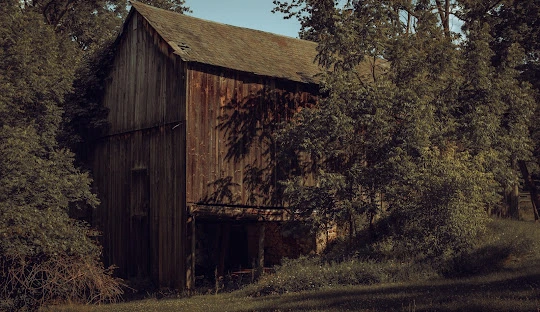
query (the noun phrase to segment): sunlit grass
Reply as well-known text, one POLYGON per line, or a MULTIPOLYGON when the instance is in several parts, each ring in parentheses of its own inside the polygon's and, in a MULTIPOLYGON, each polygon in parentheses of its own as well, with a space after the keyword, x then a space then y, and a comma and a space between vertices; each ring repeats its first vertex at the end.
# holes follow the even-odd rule
POLYGON ((503 256, 502 261, 487 261, 484 254, 478 256, 484 266, 497 265, 496 270, 486 270, 468 277, 411 281, 403 283, 387 283, 363 286, 342 286, 326 287, 312 291, 253 297, 247 296, 245 290, 215 295, 203 295, 179 299, 149 299, 112 305, 92 306, 67 306, 50 308, 46 311, 78 311, 87 312, 113 311, 121 312, 150 311, 312 311, 537 311, 540 307, 540 225, 532 222, 522 222, 503 220, 498 220, 492 224, 483 244, 478 247, 487 250, 494 246, 499 246, 503 256))

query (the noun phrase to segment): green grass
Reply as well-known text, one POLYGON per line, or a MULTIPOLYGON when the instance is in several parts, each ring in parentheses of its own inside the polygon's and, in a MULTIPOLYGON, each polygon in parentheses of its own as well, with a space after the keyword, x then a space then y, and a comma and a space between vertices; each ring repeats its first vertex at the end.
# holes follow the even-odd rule
POLYGON ((65 306, 46 309, 46 311, 77 311, 88 312, 113 311, 121 312, 150 311, 315 311, 540 311, 540 223, 497 220, 490 227, 490 231, 476 252, 471 253, 470 259, 463 259, 464 265, 470 265, 467 277, 453 278, 436 278, 398 283, 383 283, 371 285, 360 285, 323 287, 313 291, 291 292, 285 294, 251 297, 246 295, 251 291, 241 290, 235 292, 215 295, 203 295, 180 299, 149 299, 118 304, 97 306, 65 306))

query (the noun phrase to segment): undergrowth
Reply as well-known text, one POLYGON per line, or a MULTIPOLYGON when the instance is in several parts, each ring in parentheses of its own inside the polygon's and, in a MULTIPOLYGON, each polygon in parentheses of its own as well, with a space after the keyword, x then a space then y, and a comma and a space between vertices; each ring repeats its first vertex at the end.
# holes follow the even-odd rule
POLYGON ((424 281, 437 278, 447 278, 464 277, 489 273, 503 270, 508 264, 511 259, 519 259, 529 256, 534 253, 540 254, 530 234, 530 226, 536 225, 531 223, 500 220, 494 220, 488 226, 486 232, 479 237, 476 244, 467 250, 444 257, 434 258, 427 258, 422 255, 414 254, 406 254, 401 251, 392 258, 391 253, 393 246, 387 244, 388 240, 381 239, 367 247, 367 240, 359 236, 355 241, 359 245, 345 253, 344 242, 337 242, 322 256, 301 257, 297 259, 284 259, 281 266, 276 267, 276 273, 263 276, 256 284, 250 285, 243 290, 250 296, 262 296, 272 294, 279 294, 309 290, 314 290, 327 287, 357 285, 369 285, 383 283, 398 283, 416 281, 424 281))
POLYGON ((444 277, 463 277, 490 273, 509 268, 509 264, 513 261, 521 262, 525 258, 534 256, 534 254, 538 255, 538 250, 537 246, 530 235, 530 229, 526 225, 535 225, 527 222, 519 222, 504 220, 498 220, 489 224, 487 232, 479 238, 479 242, 475 247, 468 251, 457 255, 448 260, 441 268, 440 271, 444 277), (513 223, 511 230, 508 223, 513 223))
POLYGON ((0 311, 34 311, 46 305, 71 302, 75 303, 94 304, 110 303, 118 301, 123 293, 123 285, 121 280, 112 276, 112 268, 105 268, 95 259, 81 259, 64 255, 58 257, 38 260, 30 259, 0 257, 0 306, 0 311))
POLYGON ((284 260, 282 265, 276 268, 276 273, 263 276, 257 284, 248 286, 245 290, 249 295, 254 296, 273 294, 279 294, 309 290, 313 290, 325 287, 357 285, 369 285, 381 283, 401 282, 438 276, 429 266, 416 265, 408 262, 388 261, 383 262, 367 259, 350 259, 346 261, 326 263, 318 257, 301 257, 293 260, 289 259, 284 260))
POLYGON ((412 256, 408 261, 398 261, 397 256, 392 259, 389 252, 383 257, 374 247, 361 244, 362 240, 355 240, 356 250, 337 245, 324 256, 315 256, 283 261, 282 265, 276 268, 276 273, 264 275, 259 281, 240 290, 229 293, 225 290, 209 295, 200 295, 162 300, 157 295, 146 299, 111 305, 69 305, 50 307, 42 311, 80 311, 97 312, 106 311, 125 312, 148 311, 277 311, 389 311, 535 311, 540 307, 538 281, 540 276, 540 228, 538 223, 504 220, 496 220, 487 226, 487 231, 469 251, 444 262, 414 261, 412 256))

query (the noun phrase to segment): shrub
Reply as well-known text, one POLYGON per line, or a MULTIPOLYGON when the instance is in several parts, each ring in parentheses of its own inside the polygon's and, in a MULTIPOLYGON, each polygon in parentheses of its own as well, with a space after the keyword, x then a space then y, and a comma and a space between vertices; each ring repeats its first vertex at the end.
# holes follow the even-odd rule
POLYGON ((425 151, 420 159, 410 163, 408 167, 408 172, 401 187, 394 189, 392 195, 392 214, 388 220, 390 232, 381 234, 390 239, 393 246, 386 244, 387 253, 397 253, 402 257, 415 258, 419 261, 432 261, 451 258, 464 252, 470 251, 477 242, 481 234, 485 232, 487 224, 489 220, 485 211, 486 207, 498 201, 497 188, 492 174, 486 171, 484 161, 478 157, 473 157, 464 152, 459 153, 451 148, 448 152, 435 149, 425 151))

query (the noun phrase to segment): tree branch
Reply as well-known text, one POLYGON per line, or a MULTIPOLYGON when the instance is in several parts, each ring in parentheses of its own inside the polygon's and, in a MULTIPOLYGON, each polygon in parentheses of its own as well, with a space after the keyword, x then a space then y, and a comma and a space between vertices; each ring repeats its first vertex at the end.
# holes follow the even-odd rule
POLYGON ((440 0, 435 0, 435 1, 437 8, 441 21, 445 35, 449 37, 450 36, 449 19, 449 11, 450 5, 449 7, 450 0, 445 0, 445 7, 444 9, 440 0))
POLYGON ((414 17, 418 19, 419 17, 412 9, 412 0, 405 0, 403 1, 399 1, 401 2, 397 4, 398 9, 400 9, 406 11, 409 15, 414 17), (404 2, 407 1, 406 3, 404 2))
MULTIPOLYGON (((478 16, 484 15, 485 14, 489 14, 489 10, 490 11, 503 2, 503 0, 496 0, 493 4, 489 5, 486 9, 482 10, 482 12, 475 14, 478 16)), ((470 22, 470 17, 468 20, 466 17, 467 14, 462 14, 452 13, 455 17, 462 21, 466 22, 470 22)))
POLYGON ((68 0, 62 11, 55 22, 55 30, 58 26, 60 21, 69 10, 72 6, 72 5, 76 0, 68 0))
POLYGON ((376 72, 375 67, 376 69, 376 57, 374 54, 373 58, 373 62, 371 66, 372 72, 373 81, 375 82, 377 81, 376 72))
POLYGON ((55 0, 51 0, 45 5, 42 11, 42 15, 43 15, 47 23, 47 24, 51 25, 51 21, 47 13, 47 12, 54 1, 55 0))

